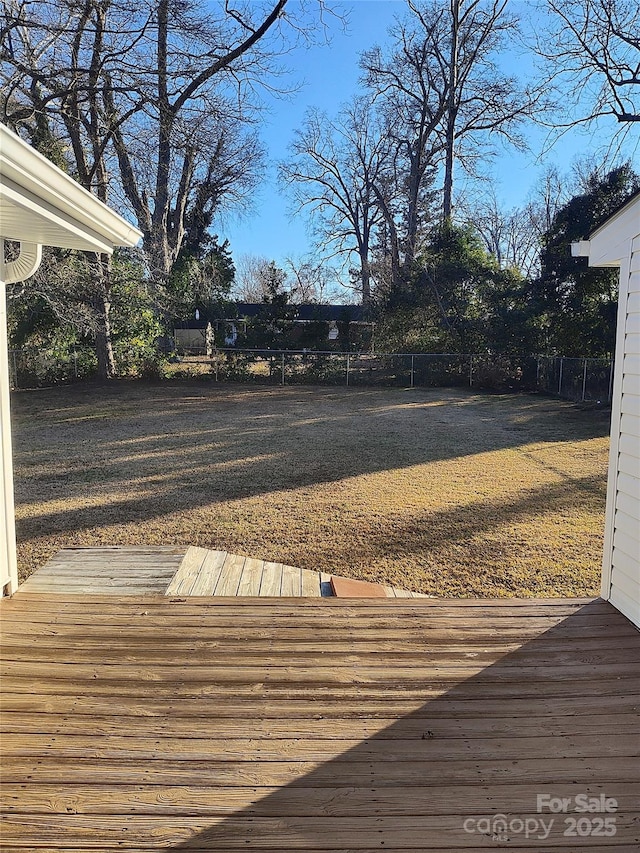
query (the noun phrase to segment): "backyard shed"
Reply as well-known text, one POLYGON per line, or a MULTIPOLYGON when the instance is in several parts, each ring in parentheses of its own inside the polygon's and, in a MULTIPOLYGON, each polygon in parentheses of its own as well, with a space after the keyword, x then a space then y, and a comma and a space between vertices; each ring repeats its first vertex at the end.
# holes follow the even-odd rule
POLYGON ((6 302, 6 285, 22 281, 35 274, 40 264, 43 245, 111 254, 115 246, 134 246, 142 234, 4 126, 0 125, 0 277, 0 424, 2 440, 0 459, 0 595, 11 594, 17 589, 17 579, 11 443, 6 302), (20 251, 17 258, 9 262, 5 260, 5 240, 20 242, 20 251))
POLYGON ((588 257, 589 265, 595 267, 619 267, 620 275, 610 449, 605 536, 602 577, 602 597, 609 601, 640 628, 640 191, 615 214, 585 240, 573 245, 573 255, 588 257))

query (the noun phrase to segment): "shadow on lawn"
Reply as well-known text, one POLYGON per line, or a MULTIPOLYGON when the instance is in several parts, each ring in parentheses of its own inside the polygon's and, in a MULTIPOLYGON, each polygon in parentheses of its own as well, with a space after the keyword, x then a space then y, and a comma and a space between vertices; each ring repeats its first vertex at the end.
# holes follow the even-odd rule
MULTIPOLYGON (((537 443, 587 439, 606 434, 608 427, 601 416, 594 420, 566 405, 534 398, 495 398, 452 392, 350 390, 294 388, 278 389, 213 388, 150 388, 130 387, 100 391, 104 398, 84 400, 77 388, 15 401, 19 424, 16 430, 17 503, 85 498, 95 503, 78 508, 45 510, 18 521, 21 542, 56 531, 79 531, 108 524, 144 521, 225 501, 336 482, 353 477, 537 443), (114 500, 111 494, 131 494, 114 500)), ((460 507, 434 514, 444 528, 462 521, 462 528, 490 525, 492 513, 506 510, 511 517, 531 511, 535 501, 561 505, 568 499, 580 502, 596 484, 591 478, 565 478, 564 485, 536 488, 511 507, 474 504, 473 519, 466 519, 468 510, 460 507)))
MULTIPOLYGON (((538 516, 542 505, 549 514, 569 508, 592 507, 595 495, 600 495, 605 485, 599 476, 572 479, 568 482, 544 485, 529 491, 519 499, 508 498, 503 501, 487 501, 424 513, 404 523, 395 522, 393 535, 387 530, 372 538, 381 554, 398 554, 425 550, 424 536, 428 533, 429 547, 435 550, 441 543, 466 542, 476 534, 512 522, 538 516)), ((41 535, 63 531, 79 531, 92 529, 105 524, 136 523, 200 505, 196 494, 186 506, 183 500, 177 506, 174 493, 161 496, 137 498, 115 502, 105 499, 100 505, 45 513, 18 521, 19 540, 24 541, 41 535)), ((216 499, 215 494, 208 492, 199 496, 209 504, 216 499)), ((246 495, 240 489, 232 495, 236 499, 255 493, 250 489, 246 495)), ((218 499, 229 500, 228 490, 218 499)))
MULTIPOLYGON (((377 537, 374 531, 373 538, 377 554, 396 556, 407 554, 424 553, 426 549, 437 552, 440 547, 459 543, 468 548, 475 536, 509 524, 522 522, 540 515, 542 506, 550 517, 582 509, 589 511, 600 507, 604 498, 605 483, 602 477, 591 476, 566 480, 560 483, 547 484, 528 491, 520 497, 497 501, 479 501, 449 509, 423 512, 408 519, 395 523, 392 531, 386 530, 377 537)), ((490 544, 484 539, 479 546, 486 551, 490 544)))
MULTIPOLYGON (((401 849, 407 851, 518 846, 532 853, 547 845, 573 852, 576 844, 598 844, 598 837, 564 837, 573 819, 586 816, 576 811, 576 794, 616 799, 616 812, 585 813, 591 827, 603 827, 598 818, 615 817, 616 841, 625 850, 636 849, 640 839, 638 752, 634 714, 640 682, 640 637, 624 617, 599 600, 547 621, 532 614, 488 619, 496 630, 488 638, 484 620, 466 624, 464 609, 439 639, 429 640, 444 628, 436 613, 415 611, 426 631, 406 637, 416 652, 408 667, 400 658, 368 677, 364 671, 377 664, 375 652, 357 650, 358 630, 349 656, 357 661, 327 674, 327 683, 314 686, 318 697, 308 699, 307 711, 291 721, 291 727, 324 717, 327 693, 349 684, 357 691, 358 711, 344 714, 371 724, 384 708, 413 695, 444 692, 342 753, 337 740, 295 740, 293 749, 275 738, 257 739, 252 753, 220 763, 203 761, 199 766, 198 785, 257 786, 250 806, 238 810, 217 805, 214 794, 204 812, 195 805, 191 817, 169 817, 171 844, 165 849, 203 851, 242 849, 368 851, 401 849), (537 810, 537 794, 570 798, 566 815, 537 810), (474 649, 491 651, 492 662, 482 666, 473 661, 474 649), (301 776, 291 752, 317 766, 301 776), (518 650, 503 655, 499 645, 521 639, 518 650), (277 791, 261 797, 259 786, 277 786, 277 791)), ((294 665, 283 675, 273 674, 264 688, 275 697, 279 679, 290 686, 292 696, 300 691, 294 665)), ((261 719, 268 697, 247 700, 245 719, 261 719)), ((323 725, 331 730, 331 715, 340 715, 340 699, 331 704, 323 725)), ((143 828, 134 840, 127 831, 128 842, 149 843, 143 828)), ((272 716, 276 714, 282 695, 271 702, 272 716)), ((318 660, 323 662, 321 637, 318 641, 318 660)), ((278 627, 274 625, 274 643, 278 645, 278 627)))

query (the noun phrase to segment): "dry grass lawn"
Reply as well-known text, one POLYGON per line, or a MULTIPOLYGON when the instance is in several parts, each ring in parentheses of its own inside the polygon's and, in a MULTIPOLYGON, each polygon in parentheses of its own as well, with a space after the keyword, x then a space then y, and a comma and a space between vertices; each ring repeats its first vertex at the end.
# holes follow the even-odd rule
POLYGON ((60 548, 69 545, 134 544, 192 544, 400 586, 443 596, 597 595, 604 522, 608 422, 605 414, 534 396, 488 396, 461 391, 237 386, 200 383, 150 386, 122 383, 104 387, 80 386, 16 393, 13 400, 20 577, 26 577, 60 548))

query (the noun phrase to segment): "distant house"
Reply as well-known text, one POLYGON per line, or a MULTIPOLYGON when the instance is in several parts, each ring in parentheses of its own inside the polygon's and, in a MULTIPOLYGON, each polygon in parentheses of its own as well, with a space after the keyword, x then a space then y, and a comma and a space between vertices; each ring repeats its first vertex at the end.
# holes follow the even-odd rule
POLYGON ((640 628, 640 191, 619 210, 585 240, 572 246, 574 256, 587 257, 592 267, 618 267, 620 271, 619 299, 616 343, 606 521, 601 594, 640 628))
MULTIPOLYGON (((263 303, 246 303, 240 302, 229 305, 223 316, 207 316, 205 311, 198 311, 198 319, 180 321, 174 325, 174 333, 176 348, 180 351, 191 352, 204 350, 206 331, 209 322, 214 330, 216 343, 220 347, 232 347, 237 344, 238 336, 246 333, 249 324, 264 315, 269 306, 263 303)), ((326 324, 326 329, 318 332, 318 343, 340 341, 339 326, 346 324, 350 327, 358 327, 361 332, 368 331, 370 337, 375 324, 365 318, 364 308, 360 305, 335 305, 306 303, 287 305, 290 310, 289 321, 300 328, 314 324, 326 324)))

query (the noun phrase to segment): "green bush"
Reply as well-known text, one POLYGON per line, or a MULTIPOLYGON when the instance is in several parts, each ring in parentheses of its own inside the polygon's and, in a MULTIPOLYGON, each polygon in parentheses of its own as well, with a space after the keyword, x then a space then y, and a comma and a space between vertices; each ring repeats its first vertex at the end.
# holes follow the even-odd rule
POLYGON ((10 355, 10 367, 16 387, 25 388, 84 380, 94 376, 97 369, 97 361, 92 347, 78 343, 74 332, 60 328, 46 336, 37 334, 30 337, 20 349, 10 355))

